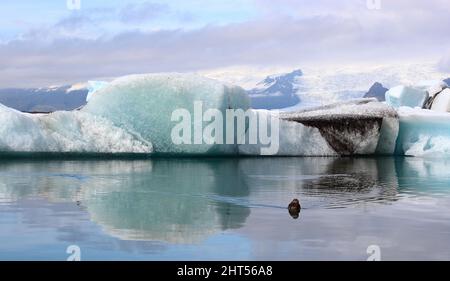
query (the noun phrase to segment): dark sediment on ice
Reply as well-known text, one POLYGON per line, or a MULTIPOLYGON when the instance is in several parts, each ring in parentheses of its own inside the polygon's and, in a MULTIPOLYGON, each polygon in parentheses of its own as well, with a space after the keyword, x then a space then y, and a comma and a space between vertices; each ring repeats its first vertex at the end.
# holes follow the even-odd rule
POLYGON ((397 114, 393 108, 377 102, 373 99, 362 99, 355 101, 335 104, 297 112, 280 114, 282 120, 300 123, 306 126, 317 128, 328 143, 339 155, 354 155, 358 153, 364 145, 370 145, 370 140, 378 140, 380 136, 384 118, 398 118, 397 114))

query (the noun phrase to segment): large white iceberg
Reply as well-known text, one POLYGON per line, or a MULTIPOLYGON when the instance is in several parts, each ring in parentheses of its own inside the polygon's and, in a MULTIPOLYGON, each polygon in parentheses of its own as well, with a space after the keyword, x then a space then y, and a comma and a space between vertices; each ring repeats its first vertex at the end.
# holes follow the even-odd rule
MULTIPOLYGON (((217 81, 192 74, 148 74, 127 76, 116 80, 96 92, 90 99, 88 103, 81 111, 106 118, 111 121, 117 126, 142 138, 152 143, 155 153, 180 153, 191 154, 214 153, 220 154, 229 153, 233 154, 237 153, 237 145, 211 144, 174 144, 171 134, 176 123, 172 121, 172 115, 175 110, 187 110, 194 119, 194 102, 199 101, 203 103, 203 111, 210 109, 218 109, 225 117, 225 109, 238 109, 247 110, 251 104, 246 93, 242 88, 223 84, 217 81)), ((192 122, 192 132, 194 132, 194 122, 192 122)))

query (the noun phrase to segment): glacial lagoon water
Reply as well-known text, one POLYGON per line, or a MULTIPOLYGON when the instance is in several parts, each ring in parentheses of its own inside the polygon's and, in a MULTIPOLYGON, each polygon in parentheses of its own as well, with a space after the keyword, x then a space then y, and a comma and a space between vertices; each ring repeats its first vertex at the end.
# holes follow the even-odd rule
POLYGON ((379 247, 382 260, 431 260, 450 259, 450 160, 412 158, 378 157, 367 158, 185 158, 126 160, 50 160, 4 159, 0 161, 0 260, 65 260, 70 256, 65 252, 71 244, 79 247, 82 260, 364 260, 370 256, 366 249, 373 244, 379 247), (286 207, 293 198, 299 198, 303 208, 298 219, 292 219, 286 207))

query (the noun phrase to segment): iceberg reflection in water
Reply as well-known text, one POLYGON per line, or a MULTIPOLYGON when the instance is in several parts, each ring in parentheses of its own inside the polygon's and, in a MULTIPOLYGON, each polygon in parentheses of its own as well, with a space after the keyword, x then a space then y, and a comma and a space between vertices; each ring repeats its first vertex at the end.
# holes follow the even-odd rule
POLYGON ((81 246, 84 259, 261 259, 366 259, 365 249, 372 244, 381 245, 384 259, 429 259, 450 258, 450 216, 447 211, 450 201, 450 161, 384 157, 380 158, 291 158, 205 159, 197 158, 96 161, 62 161, 4 160, 0 164, 0 259, 65 260, 65 247, 74 244, 81 246), (299 220, 292 220, 286 208, 292 198, 299 198, 303 207, 299 220))

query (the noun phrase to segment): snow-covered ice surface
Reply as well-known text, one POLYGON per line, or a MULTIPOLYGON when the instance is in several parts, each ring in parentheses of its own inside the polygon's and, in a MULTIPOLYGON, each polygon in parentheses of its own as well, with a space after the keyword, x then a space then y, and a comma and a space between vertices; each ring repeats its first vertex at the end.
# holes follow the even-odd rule
POLYGON ((397 149, 396 153, 402 155, 422 157, 450 157, 450 113, 446 113, 434 112, 435 111, 406 107, 401 107, 398 111, 400 119, 400 127, 399 136, 397 142, 397 149))
POLYGON ((152 147, 151 143, 141 139, 120 128, 115 126, 108 120, 100 117, 77 111, 67 112, 56 112, 48 115, 40 114, 34 115, 20 112, 4 106, 0 104, 0 146, 0 152, 50 152, 85 153, 148 153, 152 152, 152 147))

